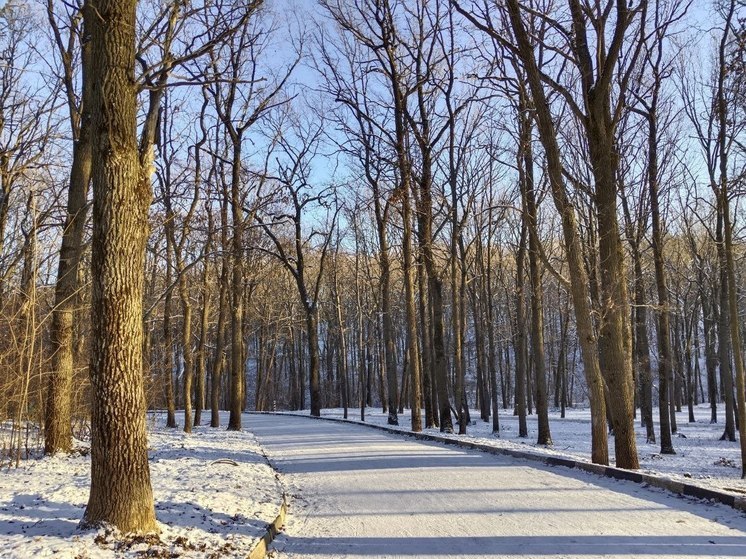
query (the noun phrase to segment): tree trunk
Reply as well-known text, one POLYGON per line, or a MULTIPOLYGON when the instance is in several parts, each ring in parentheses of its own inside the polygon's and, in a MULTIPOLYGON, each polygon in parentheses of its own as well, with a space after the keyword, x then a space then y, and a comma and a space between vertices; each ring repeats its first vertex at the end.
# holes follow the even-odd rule
POLYGON ((418 296, 418 300, 420 316, 421 355, 422 367, 422 391, 424 400, 425 416, 425 424, 426 428, 438 427, 437 417, 435 415, 438 407, 433 405, 433 400, 432 396, 433 392, 432 385, 433 385, 431 359, 432 353, 432 345, 431 328, 426 281, 423 266, 419 265, 417 269, 417 275, 419 291, 418 296))
POLYGON ((656 443, 656 438, 653 420, 652 389, 652 376, 647 324, 647 309, 646 305, 644 279, 639 251, 636 246, 634 251, 635 297, 635 359, 640 378, 640 404, 642 421, 646 429, 646 443, 656 443))
POLYGON ((383 403, 388 413, 388 425, 398 425, 397 406, 396 398, 398 393, 397 385, 396 364, 395 336, 391 311, 391 291, 389 249, 388 242, 386 217, 380 203, 377 189, 374 189, 374 198, 377 229, 379 241, 380 287, 379 293, 381 308, 381 325, 383 332, 384 364, 388 396, 388 401, 383 403))
POLYGON ((462 406, 463 402, 465 373, 463 363, 464 352, 463 347, 463 324, 464 316, 462 312, 463 305, 462 292, 462 277, 458 270, 457 248, 458 226, 454 205, 452 221, 453 232, 451 242, 451 260, 450 264, 451 282, 451 325, 453 340, 453 369, 455 380, 454 402, 456 407, 458 426, 458 434, 462 435, 466 434, 466 425, 465 414, 462 406))
POLYGON ((533 170, 534 166, 532 144, 532 126, 525 102, 519 108, 521 118, 521 132, 519 172, 522 176, 521 182, 524 201, 524 217, 528 230, 528 246, 529 274, 531 285, 531 351, 534 367, 536 395, 536 408, 538 423, 537 445, 552 445, 548 414, 545 355, 544 349, 543 297, 541 275, 541 268, 539 263, 540 241, 538 231, 538 210, 536 200, 533 170))
POLYGON ((230 200, 233 223, 233 237, 231 246, 232 268, 231 287, 232 291, 231 326, 231 365, 230 388, 230 410, 228 430, 241 430, 241 416, 243 404, 243 385, 244 363, 243 340, 243 314, 244 304, 243 281, 243 212, 240 194, 241 140, 234 138, 230 200))
POLYGON ((723 398, 725 403, 725 428, 720 440, 736 441, 735 412, 735 404, 733 394, 733 378, 731 366, 731 337, 729 327, 729 304, 727 260, 725 245, 723 236, 724 220, 722 202, 722 196, 719 195, 716 240, 719 269, 719 300, 720 306, 718 320, 718 351, 723 398))
POLYGON ((142 349, 143 333, 142 306, 145 249, 148 232, 148 212, 151 199, 152 147, 148 146, 142 160, 138 157, 137 132, 137 100, 134 88, 136 13, 136 0, 99 0, 91 3, 84 13, 86 32, 90 38, 91 51, 95 52, 90 75, 92 87, 90 108, 93 152, 92 334, 90 373, 93 396, 91 431, 91 492, 82 523, 88 526, 110 523, 123 532, 157 531, 147 452, 146 409, 142 373, 142 349))
MULTIPOLYGON (((62 236, 55 292, 55 305, 53 310, 50 337, 52 345, 52 365, 47 388, 45 418, 45 454, 70 451, 72 446, 72 393, 74 370, 74 326, 79 299, 79 267, 84 247, 83 242, 87 210, 87 196, 91 173, 92 146, 90 140, 90 120, 86 118, 82 121, 77 141, 73 144, 72 164, 69 186, 66 217, 62 236)), ((83 92, 86 97, 90 96, 88 86, 83 92)), ((89 82, 84 70, 83 83, 89 82)), ((85 61, 88 50, 87 46, 83 51, 85 61)))
POLYGON ((226 195, 221 202, 221 245, 224 255, 222 259, 219 286, 218 317, 215 336, 215 350, 213 356, 213 368, 211 376, 211 419, 210 426, 216 428, 220 426, 220 418, 219 413, 220 409, 221 389, 226 360, 225 347, 226 318, 228 310, 229 280, 230 268, 228 239, 227 234, 227 199, 226 195))
POLYGON ((586 128, 595 184, 596 219, 599 225, 598 244, 601 294, 603 315, 599 333, 599 351, 602 372, 611 396, 609 400, 614 434, 616 465, 622 468, 639 469, 633 418, 634 412, 634 392, 627 315, 629 306, 623 250, 618 222, 616 173, 618 156, 614 148, 614 128, 610 120, 607 95, 592 88, 588 93, 588 106, 589 116, 586 128))
POLYGON ((526 223, 522 220, 518 253, 516 257, 516 279, 515 304, 516 308, 514 332, 515 368, 515 413, 518 417, 519 423, 519 437, 524 438, 528 436, 526 413, 526 393, 527 355, 525 307, 524 266, 526 249, 527 231, 526 223))
POLYGON ((726 262, 728 293, 728 304, 731 340, 733 348, 733 356, 736 370, 737 420, 741 450, 742 468, 741 477, 746 479, 746 372, 743 358, 741 338, 739 329, 740 325, 738 313, 737 288, 733 252, 732 229, 730 219, 729 203, 726 190, 723 186, 723 204, 726 262))
POLYGON ((195 405, 194 426, 200 426, 202 419, 202 412, 205 406, 205 390, 206 374, 207 352, 207 338, 209 334, 209 290, 208 285, 209 267, 205 259, 203 274, 202 297, 202 302, 200 326, 200 334, 198 350, 198 357, 196 373, 195 400, 195 405))
POLYGON ((310 416, 320 417, 321 407, 320 366, 319 346, 318 335, 318 321, 316 309, 306 307, 306 322, 308 343, 309 361, 309 382, 311 394, 311 407, 310 416))
POLYGON ((608 464, 608 452, 605 422, 605 406, 598 354, 598 346, 591 319, 590 305, 588 301, 589 281, 583 261, 579 234, 574 210, 565 190, 562 163, 554 125, 531 44, 521 17, 517 0, 506 0, 512 28, 515 34, 520 56, 524 64, 536 115, 537 128, 546 154, 548 175, 554 202, 561 219, 570 276, 571 289, 575 310, 577 332, 580 343, 591 409, 592 451, 592 462, 600 464, 608 464))
MULTIPOLYGON (((735 13, 736 1, 731 0, 725 23, 726 29, 720 43, 719 54, 719 69, 717 95, 717 110, 719 161, 719 172, 718 213, 723 217, 717 221, 722 223, 723 234, 718 245, 718 252, 721 268, 721 288, 727 297, 721 291, 721 325, 727 308, 731 344, 736 373, 737 423, 740 440, 742 467, 741 477, 746 479, 746 369, 744 362, 740 331, 740 326, 733 247, 731 219, 729 207, 728 152, 728 107, 726 99, 725 82, 727 72, 726 47, 732 19, 735 13)), ((726 414, 728 401, 733 405, 732 387, 726 386, 726 414)), ((729 415, 725 423, 727 432, 727 422, 732 420, 729 415)), ((728 380, 732 380, 728 367, 728 380)))
POLYGON ((412 245, 411 193, 407 187, 402 193, 403 215, 403 245, 404 267, 403 271, 404 277, 406 312, 407 342, 407 359, 411 382, 411 428, 413 432, 420 432, 422 428, 420 392, 420 366, 419 339, 417 325, 417 313, 415 296, 415 270, 412 245))
POLYGON ((194 364, 192 344, 192 306, 189 297, 189 293, 186 281, 186 276, 183 269, 183 265, 180 262, 180 295, 182 306, 183 319, 182 330, 182 350, 184 366, 183 369, 183 381, 184 417, 184 433, 192 433, 192 387, 194 368, 194 364))

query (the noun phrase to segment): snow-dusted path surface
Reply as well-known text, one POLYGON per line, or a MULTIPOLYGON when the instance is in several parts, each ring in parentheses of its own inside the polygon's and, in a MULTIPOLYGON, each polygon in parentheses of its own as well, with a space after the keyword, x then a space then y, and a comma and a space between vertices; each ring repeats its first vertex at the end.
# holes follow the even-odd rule
POLYGON ((278 558, 405 557, 626 557, 746 557, 746 515, 727 507, 691 501, 661 491, 563 468, 554 468, 382 433, 364 427, 285 416, 252 416, 246 424, 258 437, 273 464, 283 473, 292 502, 285 532, 272 545, 278 558))

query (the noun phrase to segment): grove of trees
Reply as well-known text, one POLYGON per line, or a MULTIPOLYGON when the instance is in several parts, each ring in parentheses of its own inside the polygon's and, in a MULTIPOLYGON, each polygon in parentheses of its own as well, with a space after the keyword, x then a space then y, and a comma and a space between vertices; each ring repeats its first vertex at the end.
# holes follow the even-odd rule
POLYGON ((394 425, 408 407, 413 432, 432 427, 465 435, 475 411, 500 434, 499 409, 510 409, 519 419, 519 437, 528 437, 527 414, 538 417, 537 444, 552 445, 549 408, 589 407, 593 463, 608 464, 611 438, 617 467, 639 468, 634 422, 643 421, 648 442, 659 441, 661 454, 676 453, 677 412, 707 402, 723 439, 739 445, 746 465, 746 392, 744 359, 744 236, 741 194, 746 174, 746 4, 737 0, 528 0, 9 0, 0 9, 0 375, 4 462, 16 465, 38 446, 48 455, 72 450, 76 438, 91 437, 92 483, 85 523, 110 522, 126 532, 156 527, 147 458, 146 409, 165 409, 168 426, 190 432, 195 424, 221 428, 219 410, 230 410, 228 429, 241 430, 242 411, 343 408, 345 416, 378 405, 394 425))

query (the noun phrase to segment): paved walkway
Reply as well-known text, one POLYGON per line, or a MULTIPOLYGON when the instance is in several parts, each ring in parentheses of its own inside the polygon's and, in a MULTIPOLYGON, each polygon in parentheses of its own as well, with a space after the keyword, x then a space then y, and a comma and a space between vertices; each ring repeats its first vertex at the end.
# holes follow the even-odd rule
POLYGON ((567 469, 541 466, 508 458, 417 441, 358 426, 286 416, 253 416, 245 423, 259 438, 273 464, 282 472, 292 500, 286 529, 272 545, 277 558, 462 557, 466 558, 501 557, 602 557, 629 558, 746 557, 746 515, 724 506, 694 502, 660 491, 567 469))

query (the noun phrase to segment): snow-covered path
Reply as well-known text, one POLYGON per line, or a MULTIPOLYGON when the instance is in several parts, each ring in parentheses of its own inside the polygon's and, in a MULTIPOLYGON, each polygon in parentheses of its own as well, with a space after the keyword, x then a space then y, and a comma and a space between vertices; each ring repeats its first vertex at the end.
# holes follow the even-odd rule
POLYGON ((288 416, 251 416, 245 426, 256 434, 275 466, 282 472, 292 498, 287 530, 272 544, 278 558, 305 557, 544 557, 746 557, 746 515, 726 507, 689 501, 664 492, 562 468, 553 468, 382 433, 368 428, 288 416))

